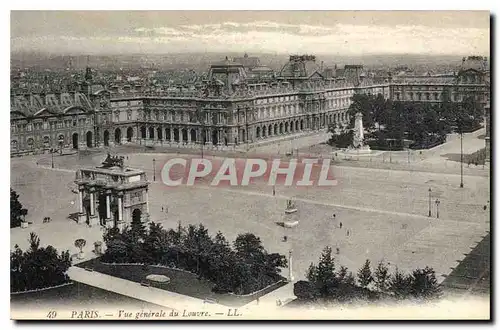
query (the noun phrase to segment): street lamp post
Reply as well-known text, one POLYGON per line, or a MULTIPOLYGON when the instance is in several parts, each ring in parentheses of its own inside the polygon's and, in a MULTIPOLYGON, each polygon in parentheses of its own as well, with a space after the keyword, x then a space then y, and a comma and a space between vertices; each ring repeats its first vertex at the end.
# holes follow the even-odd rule
POLYGON ((51 168, 54 168, 54 153, 52 149, 51 150, 51 168))
POLYGON ((202 123, 201 130, 201 157, 203 160, 203 153, 205 141, 205 129, 202 123))
POLYGON ((246 133, 246 137, 247 153, 249 149, 249 131, 248 114, 248 105, 245 110, 245 115, 246 133))
POLYGON ((431 217, 431 192, 432 192, 431 188, 428 189, 429 197, 429 204, 428 217, 431 217))
POLYGON ((155 158, 153 158, 153 181, 156 181, 156 173, 155 162, 155 158))
POLYGON ((461 177, 460 188, 463 188, 464 184, 463 186, 463 133, 461 129, 460 131, 460 137, 461 155, 461 177))
POLYGON ((204 156, 203 153, 204 148, 206 131, 205 130, 205 124, 204 126, 205 120, 203 111, 202 109, 199 113, 198 111, 198 119, 200 123, 201 135, 200 144, 201 144, 200 148, 201 152, 201 158, 203 159, 204 156))
POLYGON ((439 218, 439 210, 440 200, 438 199, 437 198, 435 202, 436 204, 436 217, 439 218))

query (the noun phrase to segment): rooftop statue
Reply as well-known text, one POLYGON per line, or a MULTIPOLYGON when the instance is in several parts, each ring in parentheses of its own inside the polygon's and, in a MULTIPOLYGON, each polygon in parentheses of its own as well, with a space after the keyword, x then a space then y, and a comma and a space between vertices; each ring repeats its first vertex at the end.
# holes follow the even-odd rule
POLYGON ((116 166, 123 168, 124 166, 124 157, 122 156, 111 156, 110 153, 108 153, 106 158, 102 164, 103 169, 104 168, 108 168, 116 166))

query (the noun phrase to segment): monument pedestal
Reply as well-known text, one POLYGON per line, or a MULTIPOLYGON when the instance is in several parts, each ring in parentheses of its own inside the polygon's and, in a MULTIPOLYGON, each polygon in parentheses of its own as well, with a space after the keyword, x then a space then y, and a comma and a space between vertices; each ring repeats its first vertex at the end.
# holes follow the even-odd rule
POLYGON ((369 146, 367 145, 362 145, 356 148, 349 148, 347 149, 347 153, 354 154, 358 154, 362 155, 365 154, 369 154, 372 152, 369 146))
POLYGON ((87 219, 87 215, 83 213, 78 213, 77 223, 79 224, 83 224, 86 223, 87 219))
POLYGON ((105 227, 109 229, 114 227, 114 219, 109 218, 105 220, 105 227))
POLYGON ((141 216, 141 222, 145 224, 149 223, 150 219, 150 215, 147 213, 143 213, 141 216))

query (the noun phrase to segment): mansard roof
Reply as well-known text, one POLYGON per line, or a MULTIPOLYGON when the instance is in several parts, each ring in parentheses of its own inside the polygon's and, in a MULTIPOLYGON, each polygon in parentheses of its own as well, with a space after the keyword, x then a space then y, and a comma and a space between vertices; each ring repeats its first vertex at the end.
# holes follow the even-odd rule
POLYGON ((302 55, 304 56, 290 56, 289 61, 285 64, 280 72, 280 77, 287 78, 299 78, 306 79, 311 77, 317 73, 321 78, 322 76, 320 72, 321 70, 319 66, 316 62, 314 56, 302 55))
POLYGON ((478 56, 470 56, 466 58, 465 57, 463 58, 462 63, 460 70, 461 71, 466 71, 471 70, 471 69, 479 72, 483 72, 488 70, 488 64, 487 59, 486 57, 478 56))
POLYGON ((11 96, 11 113, 16 112, 28 117, 36 117, 51 114, 63 114, 72 109, 78 109, 81 111, 91 111, 93 107, 87 96, 82 93, 62 93, 58 94, 40 94, 18 95, 11 96))

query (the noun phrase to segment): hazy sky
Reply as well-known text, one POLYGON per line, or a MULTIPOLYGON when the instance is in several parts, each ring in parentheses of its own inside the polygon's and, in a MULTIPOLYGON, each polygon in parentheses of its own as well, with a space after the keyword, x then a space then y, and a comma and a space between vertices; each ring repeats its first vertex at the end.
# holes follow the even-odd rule
POLYGON ((250 11, 45 11, 11 11, 11 51, 29 50, 87 54, 193 52, 215 51, 219 52, 278 53, 300 53, 358 55, 373 53, 409 54, 468 54, 489 55, 489 13, 484 11, 416 11, 412 12, 404 11, 250 11))

